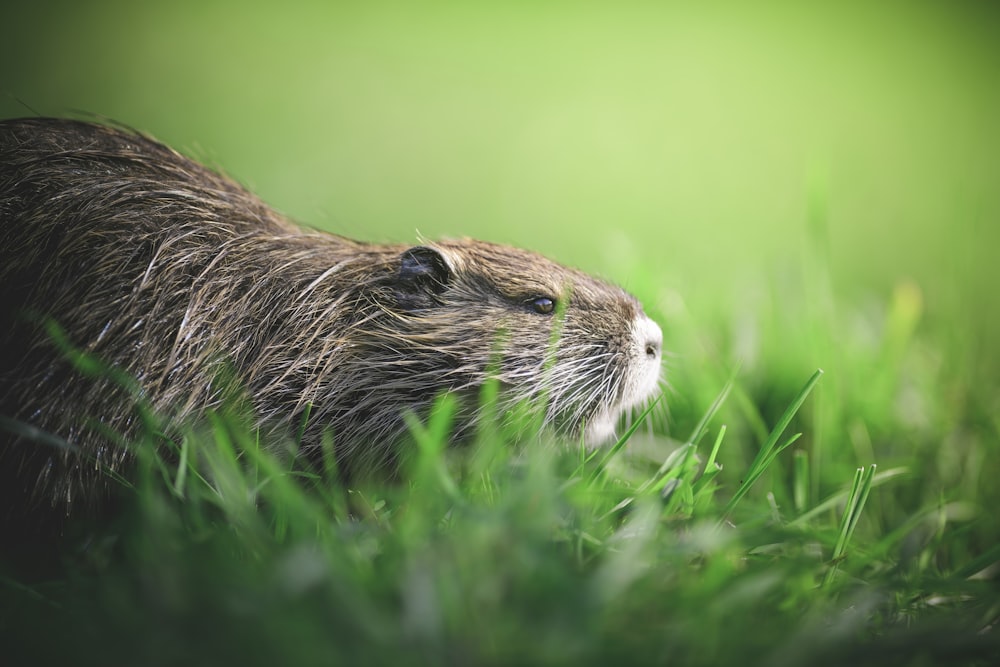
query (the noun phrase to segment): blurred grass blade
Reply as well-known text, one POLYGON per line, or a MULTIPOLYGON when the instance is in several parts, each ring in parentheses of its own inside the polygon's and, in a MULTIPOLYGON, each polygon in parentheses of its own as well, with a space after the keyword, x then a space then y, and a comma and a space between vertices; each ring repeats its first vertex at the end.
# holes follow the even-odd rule
POLYGON ((794 452, 793 465, 793 501, 796 513, 801 513, 805 508, 809 494, 809 466, 808 453, 801 449, 794 452))
POLYGON ((725 402, 734 386, 736 378, 742 366, 742 359, 734 367, 722 390, 702 417, 693 430, 688 442, 692 444, 697 444, 707 428, 710 421, 725 402))
POLYGON ((78 452, 78 448, 60 437, 21 421, 4 416, 0 416, 0 431, 4 431, 31 443, 36 443, 62 450, 78 452))
POLYGON ((720 522, 726 521, 737 504, 746 494, 755 481, 760 477, 779 452, 793 442, 794 438, 783 445, 777 452, 773 452, 778 440, 813 388, 823 373, 822 369, 817 369, 786 410, 772 431, 768 439, 751 464, 742 484, 724 509, 720 522))
POLYGON ((180 457, 177 466, 177 470, 172 489, 175 494, 178 498, 183 498, 189 465, 189 459, 191 443, 191 439, 188 435, 181 439, 180 452, 180 457))
POLYGON ((453 423, 458 403, 454 395, 446 392, 440 395, 435 402, 426 425, 412 412, 405 413, 404 418, 418 446, 418 456, 415 473, 412 479, 419 480, 429 477, 436 479, 440 487, 451 500, 456 501, 461 500, 461 494, 455 481, 449 473, 444 463, 443 455, 453 423))

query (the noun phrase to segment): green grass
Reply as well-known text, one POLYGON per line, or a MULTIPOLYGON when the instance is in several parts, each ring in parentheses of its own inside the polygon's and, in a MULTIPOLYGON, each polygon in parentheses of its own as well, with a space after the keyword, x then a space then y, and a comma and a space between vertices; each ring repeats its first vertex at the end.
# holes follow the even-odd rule
POLYGON ((1000 654, 1000 600, 994 575, 1000 556, 995 522, 998 421, 987 409, 998 397, 954 374, 945 350, 921 331, 918 295, 904 286, 862 336, 842 324, 862 315, 839 302, 837 320, 788 300, 763 305, 757 360, 730 364, 724 322, 701 322, 672 313, 671 390, 609 448, 591 451, 540 440, 513 445, 502 428, 484 428, 479 442, 457 451, 446 446, 452 405, 445 397, 426 425, 413 421, 414 439, 401 479, 342 486, 331 455, 310 468, 272 454, 238 420, 220 413, 158 455, 153 433, 135 445, 140 460, 127 511, 115 524, 93 528, 68 544, 60 566, 39 581, 6 567, 0 612, 10 664, 159 664, 842 664, 992 664, 1000 654), (693 365, 695 338, 719 348, 693 365), (810 362, 826 360, 823 376, 810 362))

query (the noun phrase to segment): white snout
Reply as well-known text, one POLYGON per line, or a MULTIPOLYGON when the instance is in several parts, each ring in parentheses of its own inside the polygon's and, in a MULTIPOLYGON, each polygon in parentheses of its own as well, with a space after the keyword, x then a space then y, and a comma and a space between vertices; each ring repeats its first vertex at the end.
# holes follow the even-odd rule
POLYGON ((634 372, 625 388, 622 399, 622 407, 627 409, 641 403, 651 397, 656 390, 661 376, 662 348, 663 337, 661 328, 646 315, 640 315, 632 325, 632 343, 634 359, 634 372))

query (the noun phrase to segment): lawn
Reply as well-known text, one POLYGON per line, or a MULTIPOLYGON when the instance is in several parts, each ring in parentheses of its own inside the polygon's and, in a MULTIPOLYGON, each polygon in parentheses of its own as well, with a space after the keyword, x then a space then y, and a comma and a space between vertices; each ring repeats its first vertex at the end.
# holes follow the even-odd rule
POLYGON ((236 9, 219 3, 125 4, 44 3, 0 10, 5 25, 25 26, 0 44, 1 115, 93 113, 132 125, 230 173, 297 220, 354 237, 405 242, 422 236, 472 236, 524 246, 616 281, 636 295, 665 332, 667 390, 648 413, 620 426, 621 442, 595 451, 488 427, 467 448, 448 448, 449 401, 415 430, 401 477, 341 485, 331 458, 312 468, 271 456, 255 434, 225 411, 166 446, 152 432, 134 444, 140 460, 122 515, 107 523, 80 525, 30 567, 9 547, 0 565, 0 634, 8 664, 871 664, 1000 663, 1000 519, 1000 366, 995 249, 1000 246, 1000 107, 995 12, 979 5, 891 4, 809 10, 776 3, 699 7, 549 3, 484 6, 338 4, 236 9))

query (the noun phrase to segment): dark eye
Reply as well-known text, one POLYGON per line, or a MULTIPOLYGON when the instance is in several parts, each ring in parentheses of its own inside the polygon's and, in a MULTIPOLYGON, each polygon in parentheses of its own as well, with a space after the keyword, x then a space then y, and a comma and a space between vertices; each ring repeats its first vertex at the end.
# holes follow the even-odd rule
POLYGON ((528 302, 532 310, 540 314, 550 314, 554 309, 555 303, 552 299, 545 297, 540 297, 533 299, 528 302))

